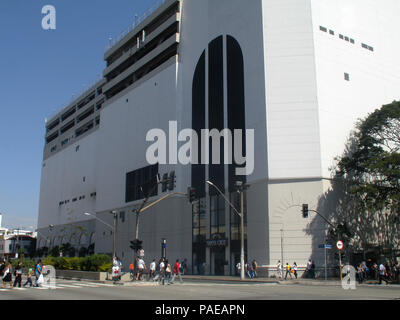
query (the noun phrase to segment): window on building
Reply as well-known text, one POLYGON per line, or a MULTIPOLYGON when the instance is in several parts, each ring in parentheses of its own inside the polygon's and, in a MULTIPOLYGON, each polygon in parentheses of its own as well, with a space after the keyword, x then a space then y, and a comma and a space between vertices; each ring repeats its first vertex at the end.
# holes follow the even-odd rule
POLYGON ((339 34, 339 38, 342 39, 344 39, 344 36, 341 34, 339 34))
POLYGON ((192 272, 195 274, 200 274, 204 273, 203 264, 206 260, 206 198, 202 198, 198 201, 194 202, 192 206, 192 219, 193 223, 192 228, 193 245, 192 258, 192 264, 193 268, 192 272))
POLYGON ((225 238, 225 202, 224 198, 220 195, 213 195, 209 198, 211 199, 210 208, 210 216, 211 238, 213 238, 213 236, 218 235, 222 238, 225 238))
POLYGON ((326 28, 322 26, 320 26, 320 30, 324 32, 327 32, 328 31, 327 28, 326 28))
POLYGON ((346 81, 350 81, 350 75, 348 73, 344 73, 344 78, 346 81))
POLYGON ((335 32, 333 30, 329 30, 330 35, 335 35, 335 32))
POLYGON ((355 40, 350 38, 350 43, 354 44, 355 42, 355 40))
POLYGON ((156 165, 149 166, 130 172, 126 174, 126 196, 125 198, 126 202, 130 202, 143 199, 149 196, 157 196, 158 192, 157 176, 159 168, 158 164, 154 164, 156 165))

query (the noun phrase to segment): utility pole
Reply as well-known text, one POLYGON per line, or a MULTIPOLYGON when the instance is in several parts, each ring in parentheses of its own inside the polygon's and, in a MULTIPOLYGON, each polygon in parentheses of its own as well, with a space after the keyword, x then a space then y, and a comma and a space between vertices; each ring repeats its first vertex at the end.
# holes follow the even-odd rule
POLYGON ((282 279, 283 281, 283 266, 284 256, 283 251, 284 253, 283 244, 283 238, 284 238, 283 234, 284 230, 283 229, 283 225, 281 231, 280 229, 281 233, 281 259, 282 279))
POLYGON ((241 232, 241 278, 243 281, 245 277, 244 270, 245 261, 244 245, 244 187, 241 181, 239 182, 241 183, 237 183, 238 189, 239 193, 240 191, 241 199, 241 217, 240 215, 241 221, 241 228, 240 226, 241 232))
POLYGON ((237 181, 236 184, 237 188, 237 192, 240 193, 241 204, 241 208, 239 213, 238 211, 232 203, 228 200, 224 194, 216 185, 209 181, 206 181, 206 183, 214 187, 221 195, 224 199, 233 209, 240 217, 240 221, 241 221, 240 225, 241 245, 241 252, 240 256, 241 262, 241 280, 245 280, 244 263, 244 258, 245 254, 244 247, 244 190, 249 186, 245 185, 244 185, 242 181, 237 181))
POLYGON ((113 219, 114 222, 113 227, 113 260, 116 256, 116 238, 117 222, 117 212, 115 211, 111 211, 111 214, 113 214, 113 219))

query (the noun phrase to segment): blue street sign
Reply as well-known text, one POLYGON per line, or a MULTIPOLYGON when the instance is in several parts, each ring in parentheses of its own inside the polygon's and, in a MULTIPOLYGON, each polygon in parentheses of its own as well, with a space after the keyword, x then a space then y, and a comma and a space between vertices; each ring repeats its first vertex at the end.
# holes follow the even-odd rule
POLYGON ((326 248, 327 249, 332 249, 332 245, 328 244, 324 245, 326 244, 321 244, 317 247, 322 249, 326 248))

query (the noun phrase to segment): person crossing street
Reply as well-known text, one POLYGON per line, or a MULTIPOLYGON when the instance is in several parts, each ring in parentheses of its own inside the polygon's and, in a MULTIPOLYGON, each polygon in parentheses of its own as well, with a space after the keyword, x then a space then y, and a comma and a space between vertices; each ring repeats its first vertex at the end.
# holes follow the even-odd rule
POLYGON ((169 284, 173 284, 176 277, 177 276, 179 277, 180 283, 183 283, 180 270, 181 270, 181 264, 179 263, 179 259, 177 259, 175 265, 174 263, 173 272, 173 276, 171 280, 170 279, 169 284))

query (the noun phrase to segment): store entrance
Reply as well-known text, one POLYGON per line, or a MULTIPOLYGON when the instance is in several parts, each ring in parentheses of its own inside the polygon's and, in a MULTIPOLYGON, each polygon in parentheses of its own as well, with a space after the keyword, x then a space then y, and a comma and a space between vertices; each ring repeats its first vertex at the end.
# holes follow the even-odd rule
POLYGON ((211 274, 214 275, 224 275, 224 267, 226 263, 225 252, 225 247, 219 247, 217 248, 212 248, 211 251, 211 260, 210 258, 211 264, 211 274))

